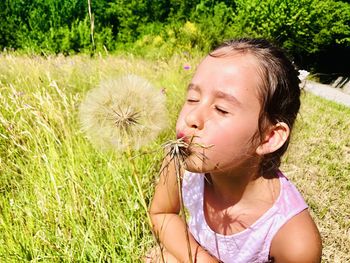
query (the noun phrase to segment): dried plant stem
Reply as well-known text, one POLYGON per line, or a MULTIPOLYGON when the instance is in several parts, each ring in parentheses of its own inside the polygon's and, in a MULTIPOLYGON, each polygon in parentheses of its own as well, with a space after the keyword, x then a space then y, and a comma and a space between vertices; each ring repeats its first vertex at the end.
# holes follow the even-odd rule
POLYGON ((183 166, 183 162, 181 160, 180 161, 178 156, 177 155, 174 159, 175 164, 176 178, 177 178, 178 190, 180 202, 181 215, 184 222, 185 228, 185 232, 187 245, 189 260, 190 263, 193 263, 191 248, 190 244, 189 235, 187 224, 185 209, 182 192, 182 180, 181 171, 183 166))
MULTIPOLYGON (((187 157, 191 154, 190 146, 193 147, 197 147, 205 149, 212 147, 214 145, 207 146, 196 143, 193 141, 195 136, 192 136, 188 138, 184 137, 176 140, 171 140, 167 142, 162 147, 168 150, 167 155, 170 159, 168 163, 163 169, 165 169, 169 164, 169 163, 174 162, 178 190, 180 205, 180 211, 182 219, 185 225, 185 231, 189 260, 190 263, 193 263, 192 253, 190 244, 189 233, 187 223, 184 203, 183 199, 182 188, 182 172, 185 167, 185 161, 187 157)), ((204 154, 193 153, 204 162, 206 158, 204 154)))
POLYGON ((88 12, 90 20, 90 32, 92 47, 92 52, 96 51, 95 50, 94 33, 94 17, 91 11, 91 0, 88 0, 88 12))

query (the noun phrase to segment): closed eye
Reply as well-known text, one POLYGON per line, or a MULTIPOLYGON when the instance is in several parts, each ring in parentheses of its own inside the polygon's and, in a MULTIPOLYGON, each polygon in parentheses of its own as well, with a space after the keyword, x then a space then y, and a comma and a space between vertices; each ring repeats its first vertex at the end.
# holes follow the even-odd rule
POLYGON ((199 102, 199 100, 197 99, 193 99, 189 98, 188 100, 187 98, 187 102, 192 103, 199 102))
POLYGON ((217 106, 215 106, 215 110, 219 112, 221 114, 225 115, 229 113, 228 111, 224 110, 224 109, 217 106))

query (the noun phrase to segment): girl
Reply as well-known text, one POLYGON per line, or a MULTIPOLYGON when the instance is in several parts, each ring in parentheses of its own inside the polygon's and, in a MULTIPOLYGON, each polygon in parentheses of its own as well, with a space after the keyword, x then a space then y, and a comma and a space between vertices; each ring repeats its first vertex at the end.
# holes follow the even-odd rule
MULTIPOLYGON (((321 254, 321 241, 319 233, 307 209, 307 205, 298 191, 279 170, 280 160, 288 145, 291 131, 300 106, 300 93, 298 76, 292 64, 280 50, 264 40, 256 39, 241 39, 227 42, 213 51, 200 63, 192 80, 188 86, 187 99, 180 113, 176 127, 177 136, 189 144, 184 162, 186 170, 182 174, 182 190, 184 203, 189 215, 189 240, 193 262, 296 262, 300 263, 320 262, 321 254)), ((165 160, 159 183, 156 188, 150 211, 155 233, 164 247, 163 253, 166 262, 189 262, 185 225, 180 216, 180 197, 178 192, 174 162, 165 160)), ((153 253, 151 262, 162 262, 159 253, 153 253)))

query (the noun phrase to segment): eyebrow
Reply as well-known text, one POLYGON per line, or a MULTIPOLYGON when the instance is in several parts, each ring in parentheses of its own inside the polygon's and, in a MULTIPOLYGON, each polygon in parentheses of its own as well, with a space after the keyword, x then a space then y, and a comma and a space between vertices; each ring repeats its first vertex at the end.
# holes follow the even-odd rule
POLYGON ((187 91, 191 90, 200 91, 200 90, 199 86, 192 83, 190 83, 187 88, 187 91))
POLYGON ((214 94, 216 94, 216 97, 227 100, 228 101, 231 103, 232 103, 237 106, 241 106, 242 104, 236 97, 232 95, 221 91, 218 91, 214 94))
MULTIPOLYGON (((242 103, 234 96, 225 92, 221 91, 216 91, 215 94, 216 97, 222 99, 226 100, 231 103, 237 106, 242 106, 242 103)), ((190 83, 187 88, 187 91, 193 90, 196 91, 201 91, 200 87, 197 85, 190 83)))

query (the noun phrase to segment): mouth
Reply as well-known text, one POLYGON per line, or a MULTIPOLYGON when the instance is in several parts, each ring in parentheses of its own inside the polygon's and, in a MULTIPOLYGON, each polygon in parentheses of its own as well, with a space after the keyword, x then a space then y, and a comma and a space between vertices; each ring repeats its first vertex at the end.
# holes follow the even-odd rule
POLYGON ((181 156, 185 158, 182 159, 186 159, 189 157, 193 155, 200 155, 200 153, 198 153, 199 148, 201 148, 201 145, 196 142, 195 139, 198 136, 191 134, 193 135, 186 135, 186 134, 182 132, 178 132, 180 133, 177 133, 177 144, 179 151, 180 153, 181 151, 181 156))
POLYGON ((179 141, 184 143, 187 144, 186 148, 189 148, 194 142, 194 138, 197 136, 193 135, 187 135, 183 132, 178 132, 176 135, 176 139, 179 141))
POLYGON ((176 141, 177 141, 177 145, 179 150, 184 157, 189 157, 187 156, 191 155, 191 142, 188 137, 188 136, 183 135, 183 136, 178 138, 176 141))
POLYGON ((190 148, 190 144, 186 141, 186 137, 182 134, 178 133, 177 136, 178 139, 174 140, 171 140, 167 142, 162 146, 166 149, 167 149, 167 154, 171 159, 175 159, 179 160, 183 163, 192 153, 192 152, 190 148))
POLYGON ((176 134, 177 141, 181 150, 182 150, 190 155, 191 153, 191 147, 192 149, 194 145, 194 141, 195 135, 189 135, 184 132, 181 132, 181 131, 176 134))
POLYGON ((183 132, 178 132, 176 135, 176 139, 181 139, 186 136, 185 135, 183 132))

